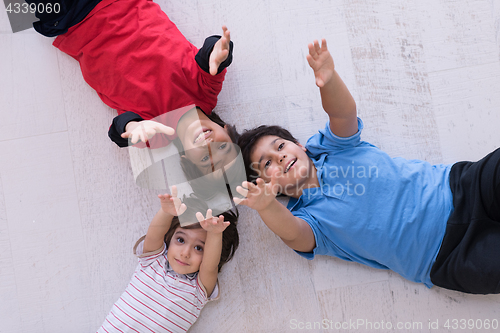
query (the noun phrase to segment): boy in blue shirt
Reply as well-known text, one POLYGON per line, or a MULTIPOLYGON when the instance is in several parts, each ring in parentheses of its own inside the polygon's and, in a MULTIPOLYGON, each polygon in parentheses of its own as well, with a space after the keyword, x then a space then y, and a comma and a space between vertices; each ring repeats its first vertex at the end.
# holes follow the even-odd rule
POLYGON ((429 288, 435 285, 464 292, 481 294, 500 293, 500 149, 477 162, 461 162, 450 165, 432 165, 424 161, 393 158, 369 143, 359 140, 363 122, 357 117, 355 101, 337 73, 324 39, 320 45, 317 41, 309 45, 308 61, 315 74, 316 83, 320 90, 323 107, 329 117, 326 127, 310 138, 304 148, 287 130, 277 126, 261 126, 243 133, 238 142, 247 167, 247 181, 236 190, 247 199, 235 199, 235 202, 257 210, 265 224, 290 247, 303 257, 313 259, 315 255, 329 255, 383 269, 391 269, 411 281, 423 283, 429 288), (278 193, 289 196, 290 200, 286 208, 275 199, 278 193))

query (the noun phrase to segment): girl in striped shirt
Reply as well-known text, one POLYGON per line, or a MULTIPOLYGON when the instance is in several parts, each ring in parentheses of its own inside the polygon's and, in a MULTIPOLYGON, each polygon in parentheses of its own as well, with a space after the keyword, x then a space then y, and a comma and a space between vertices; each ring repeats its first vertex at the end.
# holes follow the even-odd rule
POLYGON ((116 302, 107 316, 102 326, 98 329, 97 333, 108 332, 186 332, 197 319, 203 306, 209 301, 219 298, 217 277, 222 265, 231 259, 239 243, 238 235, 236 227, 237 215, 230 211, 224 213, 218 217, 212 217, 212 211, 208 209, 205 217, 194 209, 202 203, 194 198, 185 198, 183 203, 177 196, 177 188, 172 186, 172 195, 166 194, 158 196, 161 202, 161 208, 152 220, 146 235, 139 239, 134 248, 134 253, 138 256, 139 264, 126 290, 116 302), (186 214, 199 222, 184 226, 180 225, 178 215, 186 214))

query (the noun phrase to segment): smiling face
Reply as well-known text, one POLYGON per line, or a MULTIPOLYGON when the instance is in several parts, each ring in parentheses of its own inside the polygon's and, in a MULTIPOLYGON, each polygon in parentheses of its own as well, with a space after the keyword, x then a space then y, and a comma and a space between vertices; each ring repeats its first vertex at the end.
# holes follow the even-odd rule
POLYGON ((279 191, 284 194, 289 196, 296 197, 300 196, 303 188, 314 186, 318 186, 316 174, 316 170, 310 158, 307 156, 305 147, 300 144, 271 135, 272 136, 265 136, 259 139, 250 155, 252 164, 251 166, 264 181, 270 182, 272 177, 276 179, 276 183, 280 185, 279 191))
POLYGON ((171 238, 167 253, 167 259, 172 269, 179 274, 188 274, 196 272, 199 270, 202 260, 206 237, 206 231, 200 228, 196 229, 187 229, 178 227, 171 238))
POLYGON ((201 110, 193 109, 184 115, 177 126, 177 130, 178 136, 182 144, 187 158, 198 167, 203 174, 208 174, 220 168, 235 159, 237 154, 227 130, 227 127, 222 127, 208 118, 201 110))

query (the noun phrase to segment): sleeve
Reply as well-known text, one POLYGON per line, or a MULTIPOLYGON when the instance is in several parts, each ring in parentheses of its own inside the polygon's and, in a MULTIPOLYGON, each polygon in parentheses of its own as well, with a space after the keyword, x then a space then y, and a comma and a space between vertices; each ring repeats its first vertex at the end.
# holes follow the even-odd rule
MULTIPOLYGON (((202 47, 198 52, 195 57, 196 62, 201 69, 207 73, 209 73, 209 63, 210 55, 216 42, 221 38, 221 36, 216 35, 206 38, 204 43, 202 47)), ((226 60, 220 64, 217 75, 219 74, 226 68, 231 64, 232 60, 233 47, 233 43, 234 42, 230 41, 230 45, 229 52, 228 56, 226 60)))
MULTIPOLYGON (((142 267, 148 266, 155 262, 159 258, 166 258, 162 255, 166 253, 166 245, 163 243, 163 247, 151 252, 143 253, 143 248, 144 240, 146 236, 144 235, 138 240, 134 246, 133 251, 134 255, 138 257, 139 262, 142 267)), ((166 262, 166 259, 163 260, 166 262)))
POLYGON ((321 253, 321 249, 325 249, 324 242, 324 238, 323 234, 319 231, 316 220, 304 209, 300 209, 296 211, 292 211, 293 215, 305 221, 309 224, 313 232, 316 244, 316 245, 312 252, 302 252, 294 250, 297 254, 311 261, 316 255, 325 254, 321 253))
POLYGON ((340 137, 332 133, 330 129, 330 123, 328 120, 324 129, 321 130, 307 141, 306 148, 312 156, 317 156, 327 151, 337 150, 341 150, 354 147, 361 143, 360 135, 362 130, 364 126, 362 120, 359 118, 357 118, 358 124, 358 131, 353 135, 349 137, 340 137))
POLYGON ((197 289, 200 293, 203 299, 207 301, 205 302, 218 300, 220 298, 219 285, 219 281, 217 280, 215 287, 211 294, 207 298, 207 293, 205 288, 200 279, 199 278, 199 273, 196 278, 197 289))
POLYGON ((128 146, 128 138, 121 138, 121 134, 125 132, 125 128, 127 124, 131 121, 140 121, 144 120, 142 117, 135 113, 130 111, 119 115, 114 118, 112 123, 108 131, 108 135, 111 140, 116 143, 119 147, 123 148, 128 146))

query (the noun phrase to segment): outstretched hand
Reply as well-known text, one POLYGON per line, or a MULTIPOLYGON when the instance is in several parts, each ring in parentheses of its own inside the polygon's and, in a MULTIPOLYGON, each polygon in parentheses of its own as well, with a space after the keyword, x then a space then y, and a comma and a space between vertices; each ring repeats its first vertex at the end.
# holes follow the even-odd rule
POLYGON ((321 88, 327 83, 329 82, 333 75, 335 70, 334 62, 332 57, 327 48, 326 40, 322 38, 321 47, 316 39, 313 43, 308 44, 309 53, 306 58, 311 68, 313 69, 316 80, 316 85, 321 88))
POLYGON ((161 203, 161 208, 165 213, 170 214, 174 216, 178 216, 185 212, 187 208, 185 204, 177 197, 177 189, 175 185, 172 188, 172 195, 168 194, 158 195, 161 203))
POLYGON ((279 185, 276 184, 276 178, 272 177, 270 182, 266 184, 263 179, 259 178, 256 180, 256 184, 246 181, 242 182, 242 186, 237 186, 236 191, 247 198, 242 199, 235 197, 232 198, 236 204, 241 204, 249 207, 258 211, 264 210, 274 201, 279 190, 279 185))
POLYGON ((121 134, 121 138, 130 138, 130 142, 133 144, 137 143, 139 140, 145 143, 150 139, 157 133, 162 133, 168 135, 173 135, 176 131, 172 128, 155 121, 151 120, 145 120, 132 124, 135 126, 127 126, 126 130, 127 131, 121 134))
POLYGON ((226 60, 229 54, 230 40, 230 32, 225 25, 222 26, 223 32, 222 36, 215 44, 209 58, 209 70, 211 75, 216 75, 218 71, 220 64, 226 60))
POLYGON ((230 224, 230 222, 224 220, 223 214, 218 217, 212 217, 212 210, 208 208, 207 213, 205 218, 201 212, 196 212, 196 216, 202 227, 205 231, 213 233, 222 233, 230 224))

